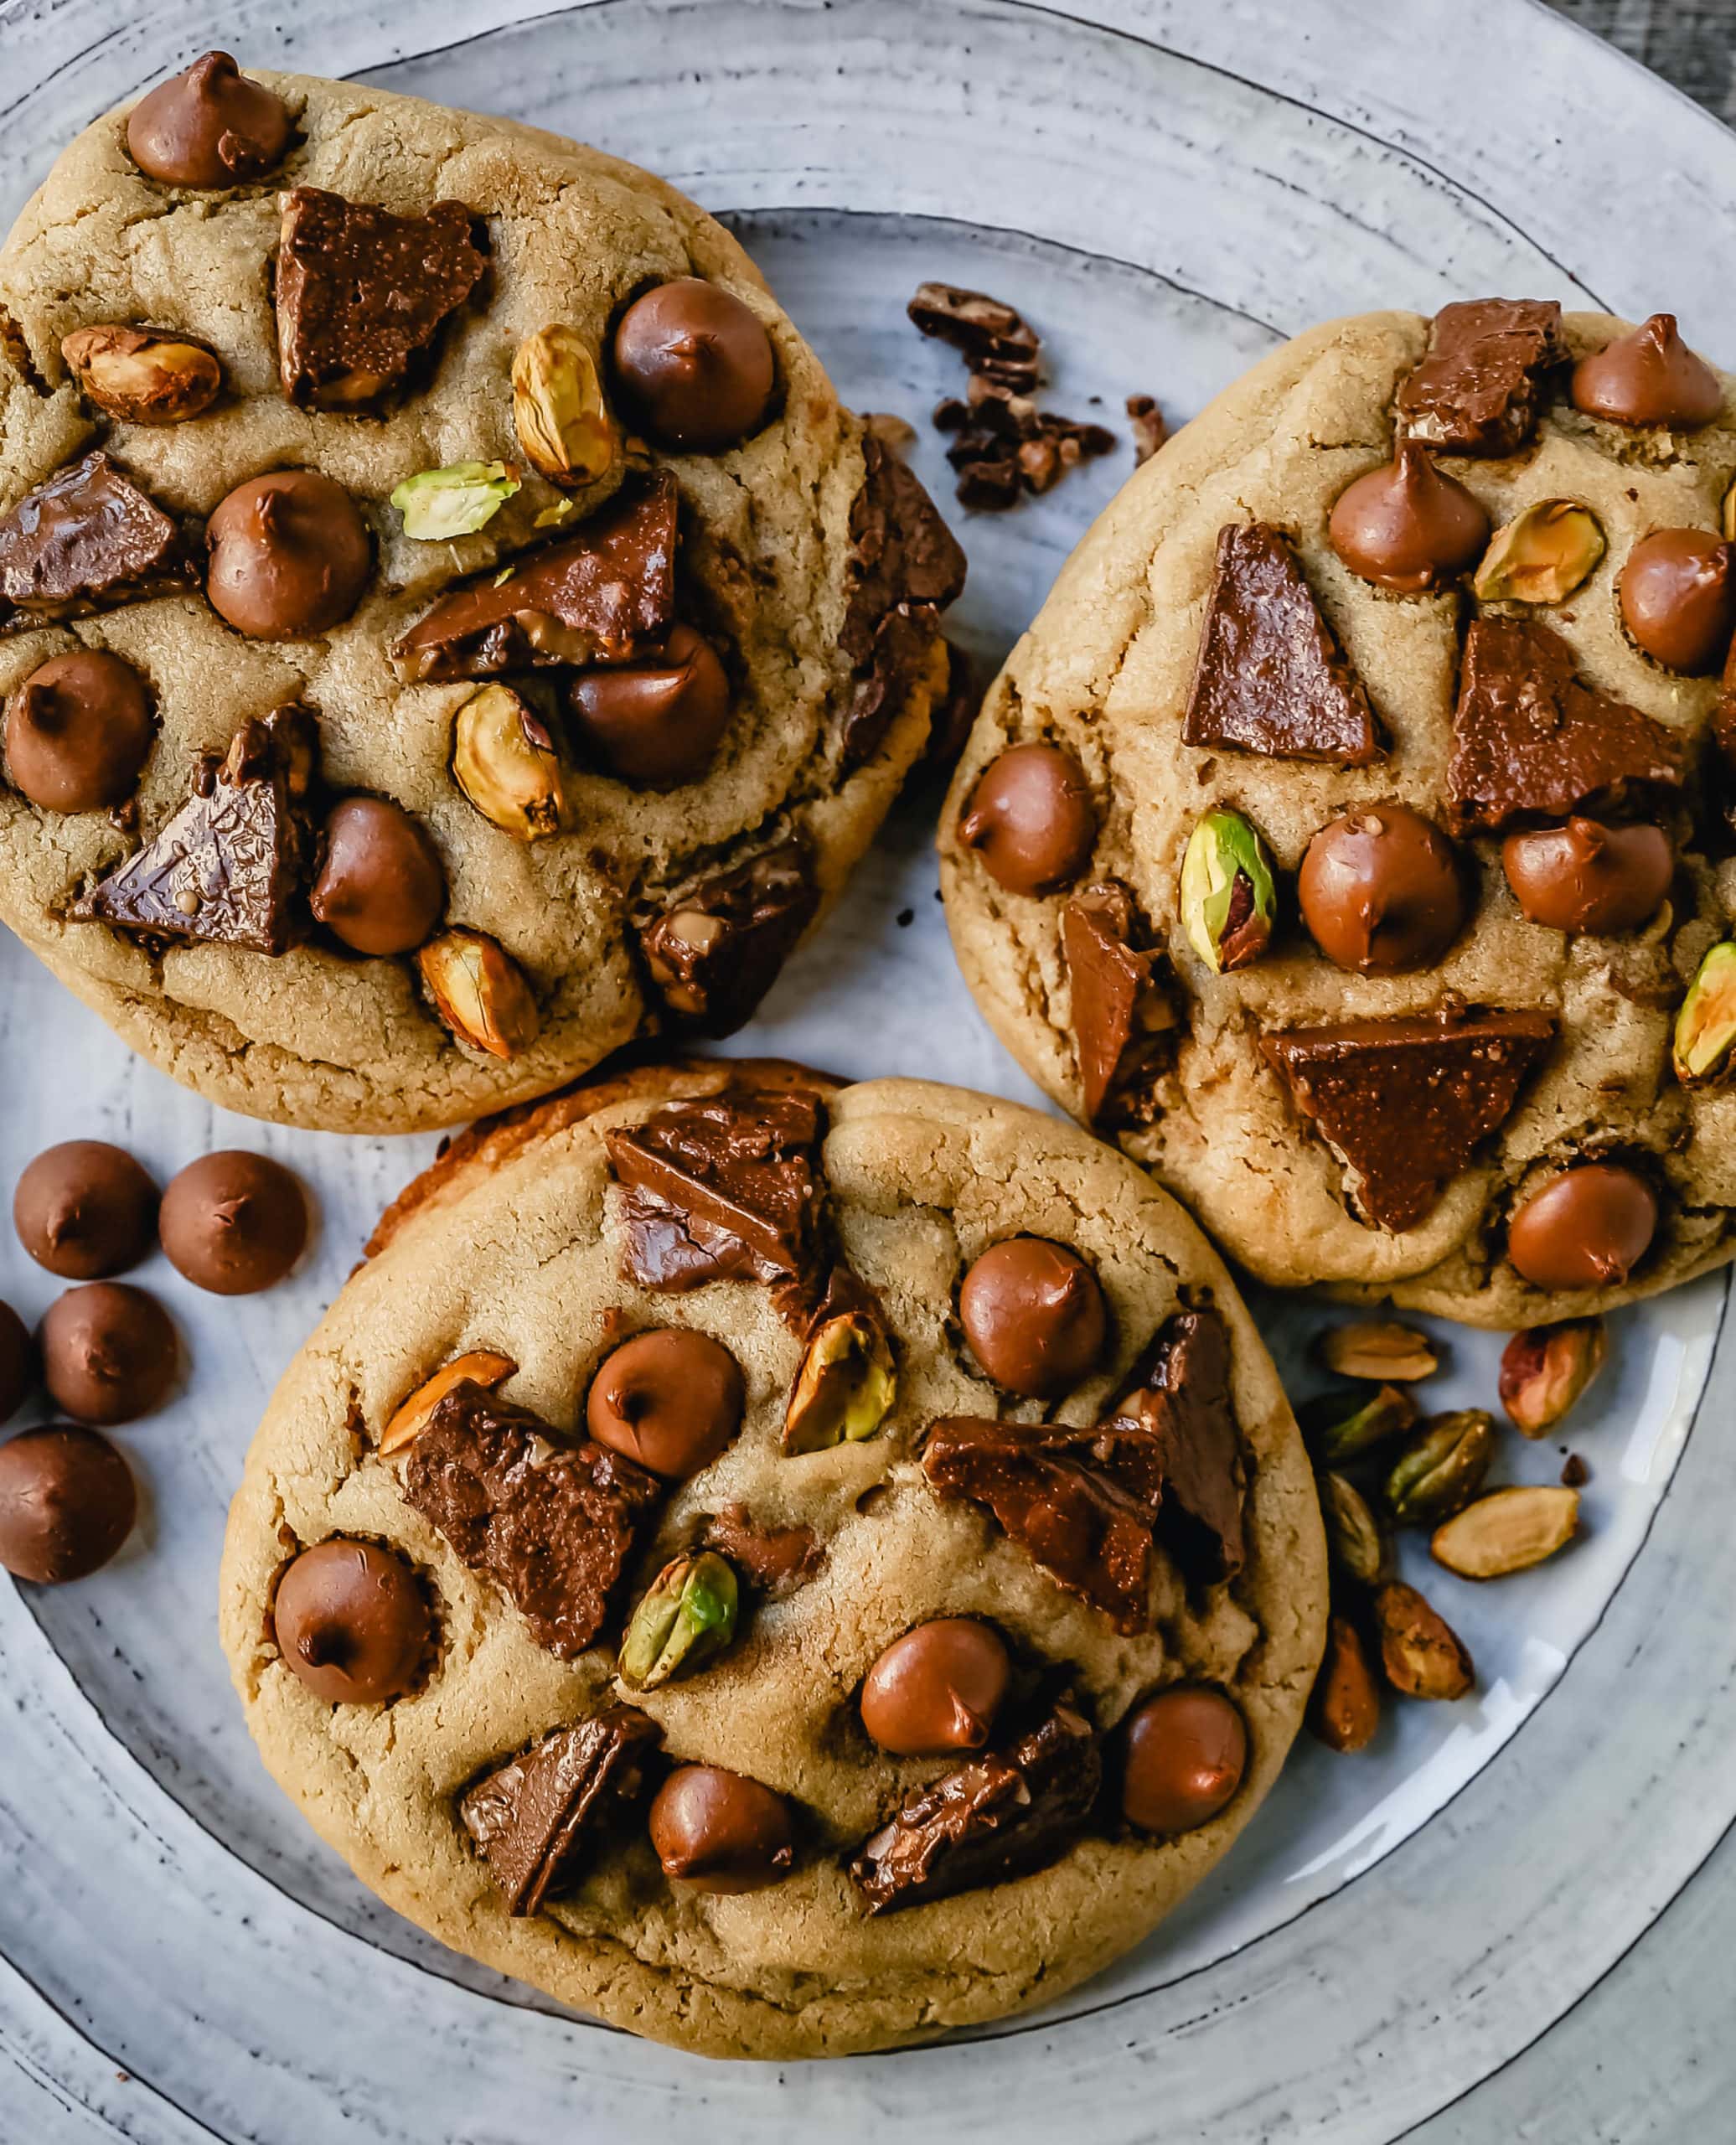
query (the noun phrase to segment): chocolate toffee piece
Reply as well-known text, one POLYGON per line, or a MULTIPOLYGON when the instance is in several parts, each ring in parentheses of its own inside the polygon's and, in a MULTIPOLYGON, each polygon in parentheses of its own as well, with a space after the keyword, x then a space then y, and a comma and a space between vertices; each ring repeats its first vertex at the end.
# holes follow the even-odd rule
POLYGON ((1446 451, 1479 456, 1511 455, 1530 437, 1536 423, 1542 374, 1565 359, 1558 302, 1486 299, 1449 303, 1434 317, 1426 355, 1399 385, 1396 410, 1408 435, 1446 451))
POLYGON ((165 939, 225 944, 273 955, 283 954, 302 933, 302 900, 312 845, 305 805, 318 758, 318 731, 307 710, 292 706, 241 726, 224 758, 203 755, 196 768, 192 795, 152 840, 79 900, 70 917, 165 939))
POLYGON ((413 359, 430 344, 442 322, 468 297, 487 267, 469 209, 453 200, 439 201, 423 215, 403 216, 304 185, 284 196, 275 283, 281 375, 285 393, 292 401, 314 409, 359 410, 374 403, 402 380, 413 359))
POLYGON ((100 449, 59 470, 23 497, 0 522, 0 629, 81 617, 123 603, 189 587, 194 578, 176 524, 100 449))
POLYGON ((858 764, 876 752, 892 717, 923 669, 939 628, 939 611, 958 597, 965 582, 965 556, 917 478, 871 433, 864 437, 865 479, 850 508, 851 585, 840 642, 855 669, 857 681, 844 721, 844 763, 858 764))
POLYGON ((613 1705, 597 1715, 551 1733, 523 1755, 489 1775, 462 1796, 458 1814, 505 1899, 511 1918, 530 1917, 573 1881, 586 1827, 641 1792, 644 1761, 662 1739, 659 1724, 632 1706, 613 1705))
POLYGON ((512 1599, 536 1642, 562 1659, 574 1659, 597 1641, 638 1530, 661 1496, 662 1486, 647 1470, 594 1442, 570 1440, 531 1411, 503 1401, 472 1380, 464 1380, 440 1399, 410 1450, 402 1482, 406 1500, 442 1533, 462 1562, 493 1579, 512 1599))
POLYGON ((808 844, 798 835, 741 866, 695 883, 672 898, 663 913, 640 928, 640 944, 649 973, 668 1011, 685 1026, 710 1037, 727 1036, 751 1017, 815 913, 819 900, 808 844))
POLYGON ((663 1107, 638 1125, 611 1129, 604 1135, 613 1174, 625 1192, 626 1272, 643 1287, 676 1294, 719 1279, 754 1279, 768 1284, 813 1285, 820 1262, 820 1222, 824 1191, 819 1155, 824 1125, 819 1097, 804 1092, 736 1092, 709 1099, 663 1107))
POLYGON ((1485 618, 1472 622, 1466 636, 1445 790, 1454 831, 1498 830, 1520 813, 1563 818, 1593 799, 1618 799, 1632 785, 1679 789, 1687 772, 1686 742, 1635 708, 1603 695, 1578 677, 1569 644, 1551 628, 1533 621, 1485 618))
POLYGON ((742 1579, 771 1599, 782 1599, 813 1579, 824 1562, 826 1552, 810 1528, 803 1525, 763 1528, 756 1524, 746 1506, 731 1502, 706 1518, 700 1538, 702 1545, 726 1558, 742 1579))
POLYGON ((660 646, 673 621, 677 496, 674 477, 661 470, 642 483, 625 485, 571 536, 516 559, 504 572, 480 576, 442 597, 392 647, 390 658, 400 677, 408 682, 452 682, 525 667, 630 661, 660 646))
POLYGON ((1071 986, 1071 1016, 1087 1117, 1091 1123, 1121 1126, 1149 1124, 1157 1114, 1154 1080, 1172 1057, 1177 1024, 1175 1008, 1155 976, 1163 957, 1157 951, 1138 949, 1139 922, 1130 895, 1118 882, 1108 881, 1087 888, 1063 905, 1060 940, 1071 986))
POLYGON ((1317 606, 1289 541, 1268 523, 1228 523, 1219 532, 1216 566, 1182 736, 1189 746, 1232 747, 1271 756, 1362 766, 1372 762, 1381 752, 1375 720, 1362 688, 1317 606))
POLYGON ((1164 1491, 1156 1533, 1186 1577, 1197 1585, 1212 1585, 1235 1576, 1244 1563, 1243 1485, 1237 1426, 1229 1391, 1229 1339, 1222 1318, 1212 1309, 1179 1312, 1166 1323, 1148 1360, 1115 1409, 1114 1422, 1129 1421, 1150 1430, 1159 1439, 1164 1491))
POLYGON ((896 1910, 1030 1874, 1062 1853, 1087 1822, 1101 1789, 1102 1764, 1097 1738, 1068 1693, 1036 1727, 1005 1750, 969 1760, 907 1799, 886 1826, 870 1837, 850 1863, 850 1872, 872 1915, 896 1910))
POLYGON ((1553 1039, 1556 1021, 1549 1013, 1529 1010, 1461 1012, 1448 1010, 1434 1015, 1382 1021, 1370 1020, 1267 1036, 1260 1045, 1266 1057, 1288 1079, 1296 1104, 1358 1176, 1357 1202, 1379 1228, 1400 1232, 1422 1222, 1483 1140, 1506 1121, 1522 1083, 1553 1039))

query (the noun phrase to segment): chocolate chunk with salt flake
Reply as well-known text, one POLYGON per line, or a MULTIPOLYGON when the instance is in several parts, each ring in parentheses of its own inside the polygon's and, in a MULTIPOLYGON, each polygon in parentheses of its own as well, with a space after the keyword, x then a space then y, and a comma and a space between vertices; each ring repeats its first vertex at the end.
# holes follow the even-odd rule
POLYGON ((1061 923, 1062 950, 1070 980, 1072 1022, 1088 1120, 1122 1125, 1149 1123, 1157 1113, 1152 1081, 1172 1054, 1177 1021, 1174 1005, 1155 978, 1161 954, 1136 946, 1139 920, 1127 889, 1111 881, 1086 889, 1063 905, 1061 923))
POLYGON ((907 308, 908 317, 923 334, 945 341, 963 353, 971 371, 1026 393, 1036 385, 1040 377, 1040 338, 1014 308, 985 294, 933 281, 922 282, 907 308))
POLYGON ((1396 1232, 1413 1228, 1430 1212, 1453 1178, 1469 1164, 1479 1144, 1498 1129, 1512 1110, 1521 1085, 1549 1046, 1556 1030, 1553 1016, 1537 1010, 1444 1011, 1433 1015, 1382 1021, 1370 1020, 1266 1036, 1260 1045, 1266 1057, 1289 1081, 1297 1104, 1357 1175, 1357 1202, 1376 1226, 1396 1232))
POLYGON ((782 1598, 812 1579, 824 1560, 825 1550, 809 1527, 762 1527, 757 1524, 746 1507, 732 1502, 707 1518, 701 1537, 702 1545, 726 1558, 743 1579, 772 1599, 782 1598))
POLYGON ((807 844, 798 837, 747 863, 698 883, 673 898, 664 912, 640 931, 641 946, 651 975, 668 1010, 685 1024, 712 1038, 730 1035, 752 1015, 815 912, 819 899, 807 844))
POLYGON ((718 1279, 747 1279, 805 1289, 815 1284, 820 1259, 820 1220, 824 1189, 819 1155, 824 1128, 820 1101, 812 1093, 733 1091, 708 1100, 667 1105, 636 1126, 608 1129, 604 1137, 614 1176, 626 1194, 627 1272, 642 1287, 675 1294, 718 1279))
POLYGON ((466 300, 484 272, 488 257, 477 242, 473 213, 460 202, 441 200, 424 214, 406 216, 303 185, 283 196, 275 287, 281 375, 285 394, 297 404, 317 409, 356 411, 372 406, 403 380, 414 359, 431 344, 442 321, 466 300))
POLYGON ((677 495, 674 478, 662 470, 641 484, 626 484, 576 531, 554 544, 519 557, 505 571, 479 576, 443 597, 399 639, 390 652, 397 675, 407 682, 455 682, 525 667, 628 662, 660 647, 674 620, 674 575, 677 533, 677 495))
POLYGON ((1426 355, 1400 385, 1396 402, 1399 421, 1409 436, 1447 452, 1486 457, 1510 455, 1527 441, 1535 428, 1542 375, 1565 359, 1559 303, 1553 302, 1484 299, 1449 303, 1434 317, 1426 355))
POLYGON ((662 1730, 654 1720, 631 1706, 616 1705, 592 1718, 554 1731, 523 1755, 490 1774, 463 1796, 458 1812, 514 1918, 531 1916, 574 1881, 586 1834, 602 1818, 638 1794, 643 1783, 643 1764, 660 1741, 662 1730))
POLYGON ((1377 726, 1365 692, 1316 604, 1291 546, 1281 531, 1267 523, 1227 524, 1219 532, 1216 567, 1182 734, 1189 746, 1233 747, 1265 755, 1363 766, 1381 752, 1377 726))
POLYGON ((1229 1391, 1229 1338, 1223 1320, 1213 1309, 1180 1311, 1166 1323, 1145 1365, 1136 1372, 1126 1396, 1115 1408, 1114 1421, 1129 1420, 1150 1429, 1159 1440, 1164 1488, 1157 1533, 1185 1576, 1197 1585, 1211 1585, 1235 1576, 1244 1563, 1243 1486, 1237 1426, 1229 1391))
POLYGON ((1102 1759, 1096 1735, 1069 1694, 1059 1699, 1042 1722, 1008 1748, 970 1760, 907 1799, 886 1826, 866 1839, 849 1868, 872 1915, 896 1910, 1032 1873, 1063 1853, 1088 1819, 1102 1786, 1102 1759))
POLYGON ((1474 621, 1467 631, 1445 788, 1454 831, 1496 830, 1523 812, 1562 819, 1592 801, 1619 801, 1631 786, 1677 790, 1689 766, 1687 741, 1637 709, 1606 696, 1577 676, 1572 648, 1553 628, 1535 621, 1485 618, 1474 621))
POLYGON ((844 764, 852 767, 871 757, 913 685, 922 675, 939 628, 939 610, 955 600, 965 583, 964 555, 917 478, 871 432, 863 441, 865 477, 850 511, 850 587, 840 643, 855 668, 856 681, 843 726, 844 764))
POLYGON ((305 806, 318 765, 318 729, 308 710, 290 706, 241 726, 223 760, 204 755, 196 765, 193 793, 152 841, 77 901, 70 917, 168 940, 225 944, 271 955, 282 954, 304 932, 303 902, 312 840, 305 806))
POLYGON ((20 499, 0 522, 0 628, 81 617, 121 604, 190 587, 195 579, 176 523, 100 449, 57 471, 20 499))
POLYGON ((409 1452, 402 1484, 406 1500, 442 1533, 462 1561, 499 1584, 524 1619, 535 1641, 561 1659, 575 1659, 595 1642, 609 1617, 612 1602, 638 1533, 661 1496, 661 1484, 647 1470, 594 1442, 570 1440, 530 1410, 504 1402, 473 1380, 457 1383, 438 1402, 409 1452))

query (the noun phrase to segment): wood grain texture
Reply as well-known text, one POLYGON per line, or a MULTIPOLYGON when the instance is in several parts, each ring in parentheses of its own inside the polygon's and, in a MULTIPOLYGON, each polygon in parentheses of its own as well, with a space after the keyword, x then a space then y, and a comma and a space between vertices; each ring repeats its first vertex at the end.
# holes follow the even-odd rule
POLYGON ((1732 65, 1732 42, 1736 37, 1736 0, 1546 0, 1546 4, 1586 29, 1601 36, 1725 120, 1736 121, 1736 71, 1732 65))

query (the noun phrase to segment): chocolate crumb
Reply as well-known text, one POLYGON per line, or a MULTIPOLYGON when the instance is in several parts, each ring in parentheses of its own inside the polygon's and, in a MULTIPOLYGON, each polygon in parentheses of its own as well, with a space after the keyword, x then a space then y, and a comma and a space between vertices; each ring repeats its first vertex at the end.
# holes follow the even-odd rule
POLYGON ((907 907, 899 912, 896 920, 899 928, 908 928, 914 921, 914 909, 907 907))
POLYGON ((1565 1486, 1577 1488, 1584 1485, 1589 1478, 1589 1469, 1583 1459, 1576 1454, 1569 1454, 1561 1470, 1560 1481, 1565 1486))
POLYGON ((1136 467, 1142 466, 1165 443, 1169 434, 1166 422, 1154 397, 1145 394, 1127 396, 1125 406, 1133 439, 1136 467))

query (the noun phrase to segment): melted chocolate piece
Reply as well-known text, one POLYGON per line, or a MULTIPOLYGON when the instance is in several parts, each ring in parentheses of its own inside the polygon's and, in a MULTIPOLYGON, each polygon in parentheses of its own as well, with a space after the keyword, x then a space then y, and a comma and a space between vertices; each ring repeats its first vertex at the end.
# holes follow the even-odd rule
POLYGON ((1119 1128, 1150 1123, 1158 1113, 1154 1082, 1172 1058, 1177 1022, 1174 1005, 1155 979, 1162 955, 1138 948, 1139 922, 1130 895, 1119 883, 1109 881, 1087 888, 1063 905, 1060 942, 1071 985, 1072 1023, 1088 1120, 1119 1128))
POLYGON ((496 1581, 523 1615, 535 1641, 561 1659, 575 1659, 597 1640, 639 1529, 662 1495, 662 1485, 645 1469, 592 1441, 572 1442, 529 1409, 503 1401, 472 1380, 456 1384, 436 1405, 409 1453, 402 1487, 406 1500, 442 1533, 462 1563, 496 1581))
POLYGON ((553 1732, 526 1752, 484 1778, 462 1797, 459 1814, 514 1918, 531 1916, 576 1879, 580 1848, 592 1824, 637 1796, 643 1786, 643 1763, 661 1739, 661 1728, 633 1706, 613 1705, 597 1715, 553 1732))
POLYGON ((1633 785, 1673 789, 1682 786, 1688 762, 1686 742, 1638 710, 1600 694, 1578 677, 1570 646, 1554 629, 1534 621, 1485 618, 1472 622, 1466 636, 1445 788, 1454 831, 1498 830, 1523 812, 1562 819, 1591 802, 1619 801, 1633 785))
POLYGON ((1265 755, 1363 766, 1376 759, 1381 750, 1374 717, 1365 693, 1314 599, 1292 548, 1282 532, 1267 523, 1227 524, 1219 532, 1215 572, 1183 731, 1183 742, 1196 747, 1227 747, 1265 755))
POLYGON ((648 968, 668 1011, 686 1026, 710 1037, 727 1036, 752 1016, 816 912, 819 898, 807 844, 798 836, 741 866, 701 881, 672 899, 665 912, 640 931, 640 944, 648 968))
POLYGON ((1409 1229, 1425 1217, 1481 1142, 1506 1121, 1522 1083, 1554 1037, 1554 1017, 1539 1010, 1445 1011, 1433 1015, 1382 1021, 1361 1021, 1265 1036, 1260 1044, 1265 1057, 1289 1081, 1297 1105, 1358 1176, 1357 1202, 1375 1225, 1392 1232, 1409 1229))
POLYGON ((406 682, 448 682, 491 676, 510 669, 632 661, 660 648, 673 621, 677 494, 673 476, 659 471, 642 484, 624 486, 573 535, 515 560, 506 573, 480 576, 441 598, 390 650, 395 669, 406 682))
POLYGON ((1096 1801, 1102 1783, 1101 1751, 1091 1727, 1067 1693, 1036 1728, 1005 1750, 969 1760, 906 1801, 889 1822, 865 1842, 849 1867, 871 1915, 892 1911, 1030 1874, 1056 1858, 1081 1831, 1096 1801))
POLYGON ((94 451, 55 473, 19 500, 0 523, 0 628, 72 618, 192 586, 195 577, 175 522, 102 452, 94 451))
POLYGON ((741 1578, 770 1599, 783 1599, 813 1579, 824 1561, 825 1549, 809 1527, 798 1525, 779 1528, 758 1528, 745 1506, 732 1502, 707 1518, 700 1539, 702 1545, 726 1558, 741 1578))
POLYGON ((308 711, 292 706, 241 726, 223 760, 204 755, 197 764, 192 795, 152 840, 80 898, 69 912, 75 921, 96 921, 164 939, 227 944, 271 955, 282 954, 303 933, 302 899, 313 840, 304 808, 318 751, 318 731, 308 711))
POLYGON ((643 1288, 679 1294, 715 1279, 749 1278, 808 1293, 818 1284, 824 1181, 819 1163, 824 1119, 818 1096, 809 1093, 748 1091, 661 1108, 638 1126, 609 1129, 604 1136, 614 1176, 626 1194, 626 1274, 643 1288))
POLYGON ((1158 1538, 1190 1582, 1206 1587, 1233 1578, 1244 1564, 1243 1486, 1237 1429, 1229 1390, 1229 1337, 1221 1315, 1209 1309, 1179 1312, 1166 1323, 1144 1367, 1116 1408, 1115 1424, 1128 1420, 1150 1430, 1159 1440, 1165 1490, 1157 1528, 1158 1538))
POLYGON ((871 757, 925 666, 939 630, 939 611, 957 598, 965 583, 965 556, 917 478, 871 433, 863 437, 865 478, 850 509, 850 587, 840 644, 854 665, 857 680, 843 725, 844 765, 851 767, 871 757))
POLYGON ((1398 417, 1409 436, 1439 448, 1473 456, 1511 455, 1531 437, 1536 425, 1542 375, 1565 359, 1558 302, 1486 299, 1450 303, 1434 316, 1426 355, 1400 385, 1397 399, 1398 417))
POLYGON ((292 189, 284 199, 275 286, 281 374, 285 395, 303 407, 354 411, 372 406, 403 380, 413 359, 430 344, 442 321, 468 297, 484 272, 488 258, 477 243, 472 212, 459 202, 441 200, 423 215, 404 216, 303 185, 292 189))

